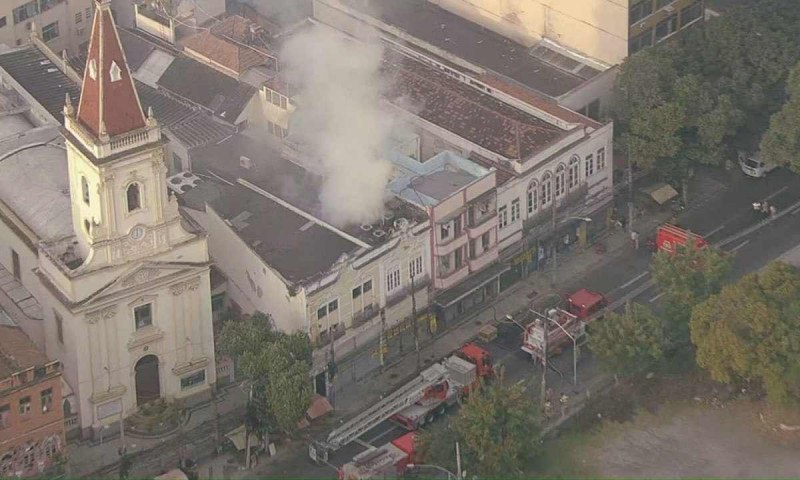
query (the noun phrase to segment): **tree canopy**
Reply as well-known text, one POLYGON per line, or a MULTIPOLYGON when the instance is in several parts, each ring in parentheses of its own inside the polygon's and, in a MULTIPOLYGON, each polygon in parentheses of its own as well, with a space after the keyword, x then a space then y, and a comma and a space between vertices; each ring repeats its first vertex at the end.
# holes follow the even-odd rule
POLYGON ((312 349, 309 338, 303 333, 287 334, 274 330, 270 316, 257 312, 241 321, 230 320, 224 325, 218 340, 221 352, 235 359, 240 372, 253 382, 253 399, 248 410, 248 419, 251 426, 262 433, 271 428, 276 428, 288 432, 295 430, 299 420, 303 418, 312 396, 310 376, 312 357, 312 349))
POLYGON ((696 356, 698 364, 707 370, 715 380, 728 383, 750 379, 759 380, 763 383, 770 401, 781 403, 800 400, 800 271, 787 264, 774 262, 762 271, 746 275, 737 282, 722 289, 720 293, 712 296, 696 307, 692 314, 691 325, 691 338, 696 347, 696 356))
POLYGON ((466 402, 458 414, 448 425, 438 426, 425 430, 418 439, 418 451, 423 462, 440 465, 452 472, 456 472, 455 441, 459 442, 463 467, 469 476, 496 477, 500 471, 503 477, 520 476, 536 453, 540 431, 538 423, 539 413, 535 403, 518 385, 507 386, 498 381, 474 393, 466 402))
POLYGON ((698 164, 720 164, 726 159, 735 159, 734 149, 753 150, 765 130, 770 115, 779 110, 785 98, 785 84, 789 71, 800 59, 800 12, 794 0, 750 0, 700 27, 684 31, 675 38, 632 55, 622 64, 614 90, 613 116, 620 147, 629 149, 632 161, 655 170, 672 183, 685 177, 691 167, 698 164))
POLYGON ((637 303, 626 305, 626 311, 622 314, 610 313, 602 320, 592 324, 589 339, 589 346, 601 363, 614 372, 628 373, 636 371, 663 357, 667 338, 665 332, 664 322, 650 311, 647 307, 637 303))
POLYGON ((774 114, 770 120, 770 125, 761 142, 760 149, 762 159, 769 163, 789 166, 796 173, 800 173, 800 63, 798 63, 791 72, 787 85, 787 94, 789 99, 780 111, 774 114))
POLYGON ((731 264, 729 255, 711 247, 700 249, 691 247, 692 241, 687 241, 688 246, 678 246, 675 255, 661 250, 657 253, 651 265, 653 278, 664 296, 663 307, 663 314, 673 341, 688 341, 688 324, 692 309, 711 295, 718 292, 725 276, 729 272, 731 264))

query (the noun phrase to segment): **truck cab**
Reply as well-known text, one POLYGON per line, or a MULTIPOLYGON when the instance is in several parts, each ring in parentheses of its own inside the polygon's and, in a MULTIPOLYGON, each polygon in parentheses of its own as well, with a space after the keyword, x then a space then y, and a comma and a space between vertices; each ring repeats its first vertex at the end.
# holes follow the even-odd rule
POLYGON ((607 306, 608 302, 604 295, 584 288, 577 291, 570 295, 567 299, 568 306, 567 311, 579 319, 584 320, 592 316, 607 306))
POLYGON ((457 353, 457 355, 475 365, 478 378, 487 378, 492 376, 494 372, 490 353, 486 350, 472 343, 466 343, 457 353))
POLYGON ((742 171, 747 175, 756 178, 762 178, 777 167, 777 165, 767 163, 760 160, 757 155, 740 152, 739 155, 739 161, 742 171))

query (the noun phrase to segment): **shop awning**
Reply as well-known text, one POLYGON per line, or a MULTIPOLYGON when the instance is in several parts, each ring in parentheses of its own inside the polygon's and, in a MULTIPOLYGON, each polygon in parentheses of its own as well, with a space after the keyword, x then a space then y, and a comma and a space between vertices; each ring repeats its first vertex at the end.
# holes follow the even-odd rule
POLYGON ((496 280, 501 274, 510 269, 509 265, 497 263, 481 271, 455 286, 437 296, 435 300, 435 304, 443 308, 450 306, 463 299, 484 286, 489 283, 496 280))
MULTIPOLYGON (((245 429, 245 425, 241 425, 241 426, 233 430, 225 435, 234 445, 238 451, 242 451, 246 448, 245 429)), ((258 445, 258 438, 256 434, 252 433, 250 435, 250 441, 251 447, 258 445)))
POLYGON ((670 185, 664 182, 660 182, 649 187, 643 188, 639 191, 641 191, 649 196, 660 205, 661 205, 678 196, 678 192, 670 185))

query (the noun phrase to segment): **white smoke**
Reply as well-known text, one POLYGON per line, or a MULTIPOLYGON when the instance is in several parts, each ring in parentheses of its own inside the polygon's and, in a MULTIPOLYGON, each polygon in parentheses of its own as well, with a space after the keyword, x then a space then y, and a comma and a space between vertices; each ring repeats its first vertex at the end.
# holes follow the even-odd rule
POLYGON ((352 40, 324 26, 316 24, 288 39, 281 52, 282 69, 293 88, 297 89, 297 109, 292 116, 291 131, 320 163, 318 167, 324 178, 319 198, 325 219, 336 225, 355 223, 371 223, 383 213, 386 185, 392 173, 391 163, 385 158, 386 145, 394 125, 393 116, 381 104, 383 81, 379 73, 384 51, 376 37, 368 35, 361 41, 352 40))

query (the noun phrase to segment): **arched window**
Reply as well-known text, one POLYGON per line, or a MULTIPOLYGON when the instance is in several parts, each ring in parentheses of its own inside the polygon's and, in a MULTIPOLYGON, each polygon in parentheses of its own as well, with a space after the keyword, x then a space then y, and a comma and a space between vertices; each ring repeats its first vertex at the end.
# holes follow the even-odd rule
POLYGON ((555 175, 555 194, 556 198, 562 196, 565 192, 565 182, 566 168, 564 164, 560 164, 557 168, 555 175))
POLYGON ((527 192, 527 211, 529 215, 534 214, 538 207, 538 197, 537 193, 538 189, 538 184, 534 179, 529 185, 527 192))
POLYGON ((549 204, 551 200, 551 189, 552 175, 550 172, 546 172, 542 178, 540 187, 541 207, 543 208, 549 204))
POLYGON ((128 211, 131 212, 140 208, 141 208, 141 196, 140 187, 138 183, 133 183, 128 186, 126 191, 127 207, 128 211))
POLYGON ((579 181, 579 173, 580 157, 574 154, 569 161, 569 188, 571 189, 578 185, 579 181))
POLYGON ((89 188, 88 183, 86 179, 86 177, 81 177, 81 182, 82 196, 83 200, 86 205, 90 205, 89 188))

